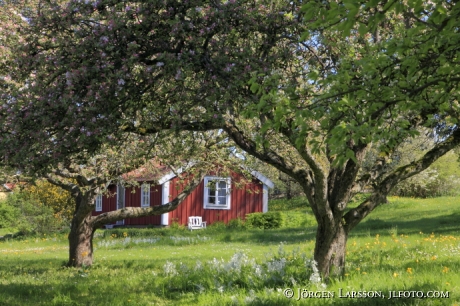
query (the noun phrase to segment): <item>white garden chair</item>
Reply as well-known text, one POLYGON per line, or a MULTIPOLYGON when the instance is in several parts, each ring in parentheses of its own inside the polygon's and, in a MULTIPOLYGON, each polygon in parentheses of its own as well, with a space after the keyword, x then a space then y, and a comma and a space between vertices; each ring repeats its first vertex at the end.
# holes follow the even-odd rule
POLYGON ((206 228, 206 221, 202 221, 202 217, 200 216, 190 216, 188 219, 188 228, 189 230, 200 229, 206 228))

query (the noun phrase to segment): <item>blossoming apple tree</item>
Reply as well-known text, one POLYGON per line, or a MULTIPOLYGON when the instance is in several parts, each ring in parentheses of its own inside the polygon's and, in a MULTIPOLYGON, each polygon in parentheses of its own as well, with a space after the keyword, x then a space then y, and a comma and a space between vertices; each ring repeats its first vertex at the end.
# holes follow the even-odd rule
POLYGON ((323 276, 340 275, 344 272, 347 236, 355 226, 386 200, 389 191, 398 183, 424 170, 437 159, 460 143, 458 94, 460 77, 458 63, 460 4, 440 1, 370 1, 364 4, 355 0, 286 2, 278 1, 143 1, 121 2, 111 0, 71 1, 61 5, 52 2, 42 3, 22 31, 26 41, 14 52, 6 78, 23 85, 7 87, 4 77, 0 112, 2 161, 21 163, 28 169, 42 169, 64 161, 70 156, 83 159, 125 133, 154 134, 161 130, 187 130, 200 131, 218 129, 249 154, 277 168, 302 186, 318 223, 314 257, 323 276), (398 147, 413 138, 421 128, 431 129, 441 137, 416 160, 396 168, 386 167, 398 147), (354 209, 347 206, 351 198, 362 185, 371 190, 370 196, 354 209), (370 151, 379 153, 372 159, 367 158, 370 151))

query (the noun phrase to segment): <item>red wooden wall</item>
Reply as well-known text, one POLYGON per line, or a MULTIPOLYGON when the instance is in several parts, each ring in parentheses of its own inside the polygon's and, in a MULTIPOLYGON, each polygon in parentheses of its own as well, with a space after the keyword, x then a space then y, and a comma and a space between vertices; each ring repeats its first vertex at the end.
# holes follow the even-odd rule
MULTIPOLYGON (((102 206, 102 211, 100 212, 93 211, 93 215, 97 215, 106 212, 116 210, 116 203, 117 199, 116 195, 117 187, 113 184, 109 189, 108 195, 103 195, 102 206)), ((126 187, 125 190, 125 207, 141 207, 141 192, 140 187, 126 187)), ((124 219, 124 225, 161 225, 161 215, 157 215, 156 216, 152 216, 124 219)), ((161 205, 162 199, 162 189, 161 185, 150 185, 150 206, 161 205)))
MULTIPOLYGON (((161 215, 154 215, 156 216, 151 216, 125 219, 124 225, 161 225, 161 215)), ((141 192, 140 187, 135 187, 135 192, 133 192, 133 188, 126 188, 125 195, 125 199, 126 207, 141 207, 141 192)), ((150 206, 154 206, 161 205, 162 197, 162 187, 159 185, 150 185, 150 206)))
MULTIPOLYGON (((236 174, 232 176, 231 191, 231 199, 230 210, 222 209, 204 209, 204 181, 181 203, 177 209, 169 213, 169 224, 176 222, 183 225, 188 225, 188 216, 202 216, 202 220, 207 222, 208 225, 220 220, 225 223, 233 219, 240 218, 244 219, 247 213, 259 212, 263 212, 263 184, 256 179, 242 187, 236 187, 234 182, 239 179, 236 174)), ((178 179, 174 178, 170 184, 170 198, 174 199, 181 190, 176 188, 178 179)))
MULTIPOLYGON (((230 210, 222 209, 204 209, 204 181, 181 203, 177 209, 169 213, 169 225, 177 222, 183 225, 187 225, 189 216, 202 216, 208 225, 218 221, 226 223, 233 219, 240 218, 244 219, 247 213, 259 212, 263 212, 263 184, 255 178, 251 181, 242 187, 235 184, 240 178, 238 174, 234 173, 231 179, 231 199, 230 210)), ((101 213, 116 210, 116 185, 109 186, 109 194, 103 196, 101 212, 93 211, 93 215, 97 215, 101 213)), ((140 207, 141 203, 141 194, 140 187, 134 187, 136 192, 133 193, 133 187, 125 188, 125 207, 140 207)), ((161 215, 127 219, 124 220, 124 225, 161 225, 161 215)), ((151 185, 150 206, 161 205, 162 201, 162 185, 151 185)), ((177 187, 178 178, 174 178, 170 183, 170 194, 169 199, 172 200, 180 193, 182 189, 177 187)))

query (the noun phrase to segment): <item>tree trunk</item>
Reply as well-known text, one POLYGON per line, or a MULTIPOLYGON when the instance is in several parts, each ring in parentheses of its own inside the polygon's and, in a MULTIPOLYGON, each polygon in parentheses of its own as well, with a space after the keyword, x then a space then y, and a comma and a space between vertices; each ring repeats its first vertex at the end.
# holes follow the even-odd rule
POLYGON ((91 266, 93 261, 93 246, 92 241, 95 230, 90 221, 91 213, 82 219, 75 215, 72 221, 71 230, 68 237, 69 241, 69 260, 66 266, 72 267, 91 266))
POLYGON ((288 200, 292 199, 293 195, 292 197, 292 186, 291 186, 292 184, 290 180, 288 179, 286 182, 286 197, 288 200))
POLYGON ((316 241, 314 253, 314 258, 318 265, 318 268, 323 278, 327 280, 331 276, 342 276, 344 272, 345 263, 346 245, 348 234, 339 220, 337 223, 330 226, 327 225, 323 222, 319 222, 317 230, 316 241))

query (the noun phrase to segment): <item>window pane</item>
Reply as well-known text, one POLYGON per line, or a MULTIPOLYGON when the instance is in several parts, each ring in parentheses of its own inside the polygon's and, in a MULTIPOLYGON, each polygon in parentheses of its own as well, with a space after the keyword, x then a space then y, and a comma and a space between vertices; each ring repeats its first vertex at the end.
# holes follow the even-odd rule
POLYGON ((224 181, 220 180, 218 186, 219 186, 219 190, 221 189, 225 189, 227 188, 227 184, 226 181, 224 181))
POLYGON ((150 185, 148 184, 143 184, 141 187, 141 206, 148 207, 146 206, 150 206, 150 185))
POLYGON ((226 197, 227 193, 226 189, 219 189, 218 194, 219 197, 226 197))
POLYGON ((96 211, 102 211, 102 195, 100 194, 96 196, 95 204, 96 208, 96 211))
POLYGON ((230 190, 229 179, 224 178, 220 177, 216 177, 212 178, 205 178, 205 209, 207 204, 209 207, 207 208, 222 209, 229 208, 230 202, 230 196, 229 192, 230 190))

